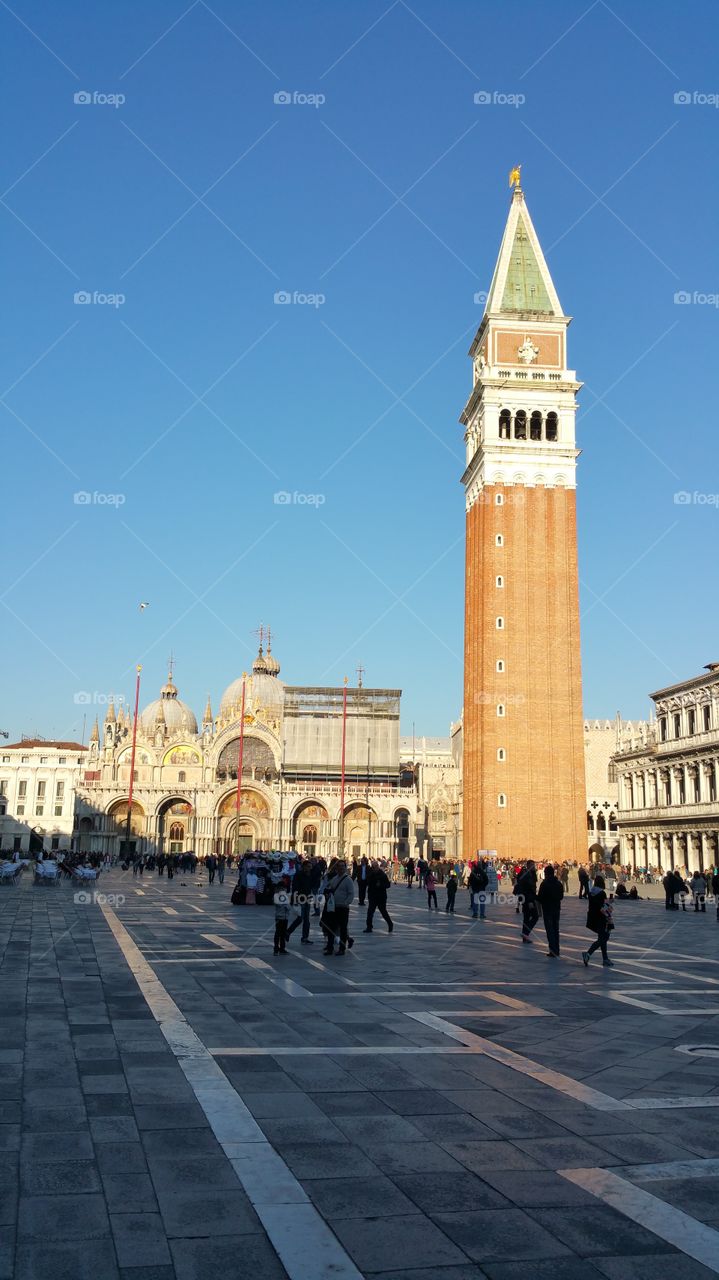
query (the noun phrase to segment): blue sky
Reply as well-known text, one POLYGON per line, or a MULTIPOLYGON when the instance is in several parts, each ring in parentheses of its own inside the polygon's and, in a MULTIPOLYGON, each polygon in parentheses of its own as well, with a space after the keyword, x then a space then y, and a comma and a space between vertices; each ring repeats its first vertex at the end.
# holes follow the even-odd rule
POLYGON ((717 139, 716 6, 711 3, 490 5, 413 2, 126 3, 92 6, 20 0, 0 7, 4 135, 2 225, 5 265, 0 324, 3 507, 2 729, 74 737, 108 692, 130 696, 135 662, 143 662, 143 702, 155 696, 173 649, 178 686, 198 715, 252 660, 258 623, 272 624, 283 677, 292 684, 339 683, 362 662, 368 684, 402 688, 404 732, 445 733, 462 701, 463 556, 462 432, 457 419, 471 384, 467 348, 482 314, 473 296, 489 284, 508 208, 507 170, 521 161, 526 198, 571 327, 570 362, 586 385, 581 394, 579 507, 585 713, 645 715, 648 693, 717 659, 719 498, 714 373, 719 324, 716 236, 717 139), (524 96, 522 105, 473 102, 479 91, 524 96), (277 291, 315 300, 276 304, 277 291), (116 300, 75 303, 76 292, 116 300))

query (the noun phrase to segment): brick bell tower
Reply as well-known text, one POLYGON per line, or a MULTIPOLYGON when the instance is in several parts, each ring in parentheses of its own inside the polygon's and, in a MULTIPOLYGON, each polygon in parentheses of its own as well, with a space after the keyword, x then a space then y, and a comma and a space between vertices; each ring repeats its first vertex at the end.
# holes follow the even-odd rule
POLYGON ((466 495, 466 545, 463 820, 465 858, 484 848, 513 859, 584 859, 587 852, 576 523, 575 396, 581 385, 567 365, 566 342, 570 317, 564 315, 520 187, 518 170, 512 172, 516 184, 500 251, 481 323, 469 352, 473 362, 473 389, 460 419, 465 428, 467 466, 462 479, 466 495))

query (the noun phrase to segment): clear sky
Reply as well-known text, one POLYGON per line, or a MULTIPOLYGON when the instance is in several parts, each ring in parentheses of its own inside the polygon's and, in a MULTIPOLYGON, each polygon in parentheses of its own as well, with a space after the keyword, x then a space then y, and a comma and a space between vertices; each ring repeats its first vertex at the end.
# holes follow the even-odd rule
POLYGON ((715 372, 719 330, 717 242, 718 9, 715 2, 492 4, 439 0, 291 0, 80 4, 75 0, 15 0, 0 5, 4 275, 0 319, 3 538, 1 730, 77 737, 110 692, 130 696, 135 662, 143 662, 143 702, 156 696, 173 649, 179 690, 197 713, 253 660, 256 625, 271 623, 284 679, 295 684, 338 683, 362 662, 366 684, 403 688, 403 731, 445 734, 462 701, 463 557, 462 429, 456 421, 472 381, 467 349, 482 313, 473 296, 488 286, 509 205, 508 169, 521 161, 524 191, 565 311, 572 315, 570 362, 586 385, 581 393, 579 506, 585 714, 647 714, 647 693, 719 660, 717 568, 719 521, 715 372))

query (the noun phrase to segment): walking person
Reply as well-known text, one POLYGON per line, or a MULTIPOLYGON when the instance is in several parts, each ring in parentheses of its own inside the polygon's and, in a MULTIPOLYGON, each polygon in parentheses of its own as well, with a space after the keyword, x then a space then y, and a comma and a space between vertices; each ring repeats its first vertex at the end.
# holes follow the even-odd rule
POLYGON ((446 888, 446 902, 445 911, 450 914, 454 914, 455 910, 455 902, 458 885, 458 879, 455 871, 453 869, 448 878, 446 888))
POLYGON ((275 917, 274 948, 274 955, 283 954, 288 954, 286 945, 289 914, 289 895, 285 886, 274 894, 275 917))
POLYGON ((612 967, 613 963, 608 957, 607 946, 609 935, 614 927, 612 916, 612 909, 607 897, 604 876, 597 875, 589 895, 586 928, 595 933, 597 937, 587 951, 582 952, 583 965, 588 966, 590 957, 597 949, 601 949, 604 967, 612 967))
POLYGON ((224 884, 226 864, 226 858, 224 854, 220 854, 217 860, 217 872, 219 883, 224 884))
POLYGON ((300 863, 295 873, 292 889, 292 903, 299 913, 289 926, 287 933, 287 939, 301 925, 302 929, 301 938, 301 945, 312 945, 312 941, 309 936, 310 930, 310 912, 312 903, 311 870, 307 860, 300 863))
POLYGON ((580 866, 578 869, 579 889, 578 898, 589 898, 589 876, 585 866, 580 866))
POLYGON ((407 884, 407 887, 411 889, 413 881, 415 877, 415 864, 413 859, 410 856, 405 863, 405 872, 407 884))
POLYGON ((213 853, 206 858, 206 867, 208 875, 208 884, 212 884, 214 883, 217 866, 217 859, 213 853))
POLYGON ((357 882, 359 906, 364 906, 366 898, 368 885, 368 878, 370 870, 369 859, 364 855, 359 862, 354 861, 353 865, 352 878, 357 882))
POLYGON ((333 954, 335 939, 339 943, 336 955, 344 955, 347 949, 351 949, 354 944, 354 938, 349 935, 349 915, 351 903, 354 899, 354 885, 344 860, 337 860, 334 874, 328 879, 326 890, 328 904, 331 903, 331 909, 328 913, 329 918, 326 929, 327 945, 324 954, 333 954))
POLYGON ((534 860, 529 860, 515 883, 515 892, 522 909, 522 944, 532 944, 530 935, 539 918, 539 909, 537 903, 537 877, 536 866, 534 860))
POLYGON ((326 869, 326 864, 324 859, 313 857, 310 863, 310 880, 311 892, 314 898, 313 915, 320 916, 320 908, 321 888, 326 869))
POLYGON ((711 881, 710 879, 712 894, 713 894, 716 906, 716 913, 717 923, 719 923, 719 869, 715 869, 711 875, 711 881))
POLYGON ((564 887, 560 878, 555 873, 553 865, 547 865, 544 870, 544 877, 538 889, 537 899, 542 911, 544 926, 547 937, 548 949, 547 956, 553 958, 559 958, 560 952, 560 944, 559 929, 561 905, 564 894, 564 887))
POLYGON ((387 893, 391 885, 390 879, 382 868, 374 861, 371 865, 367 885, 368 906, 367 911, 365 933, 371 933, 373 929, 373 918, 377 909, 386 923, 390 934, 393 930, 393 923, 387 909, 387 893))
POLYGON ((695 912, 701 911, 706 913, 706 904, 707 882, 702 872, 695 871, 689 883, 693 896, 695 912))
POLYGON ((424 875, 424 886, 427 892, 427 900, 428 910, 432 910, 433 903, 435 911, 438 911, 437 895, 436 890, 436 880, 433 872, 429 866, 424 875))
POLYGON ((468 878, 467 885, 470 895, 470 909, 473 918, 477 919, 479 915, 479 896, 482 889, 482 877, 480 874, 480 864, 471 867, 470 873, 468 878))

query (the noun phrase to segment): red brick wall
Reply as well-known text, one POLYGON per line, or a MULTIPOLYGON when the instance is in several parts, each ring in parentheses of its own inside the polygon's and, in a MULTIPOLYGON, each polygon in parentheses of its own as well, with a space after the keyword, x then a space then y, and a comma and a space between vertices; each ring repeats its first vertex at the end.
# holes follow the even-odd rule
POLYGON ((466 572, 463 812, 465 857, 478 848, 496 849, 500 855, 515 858, 562 859, 586 856, 586 813, 580 654, 575 492, 561 488, 506 488, 490 486, 467 515, 466 572), (499 809, 496 798, 501 791, 507 796, 507 807, 499 809), (496 659, 504 659, 505 673, 496 673, 496 659), (505 748, 506 762, 497 762, 497 748, 505 748), (504 630, 496 629, 496 616, 504 616, 504 630), (504 589, 495 587, 496 575, 504 576, 504 589), (495 506, 496 493, 504 494, 504 506, 495 506), (494 545, 497 532, 504 536, 504 547, 494 545), (498 702, 505 704, 505 716, 496 716, 498 702))

